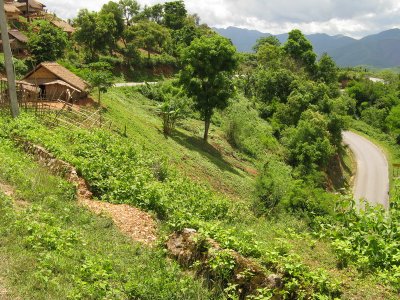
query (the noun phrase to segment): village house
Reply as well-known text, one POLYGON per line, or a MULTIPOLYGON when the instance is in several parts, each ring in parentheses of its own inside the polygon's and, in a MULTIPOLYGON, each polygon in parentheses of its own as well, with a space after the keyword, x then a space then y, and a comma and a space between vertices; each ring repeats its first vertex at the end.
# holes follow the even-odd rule
MULTIPOLYGON (((24 52, 27 48, 28 38, 25 34, 15 29, 8 30, 11 49, 13 50, 14 54, 20 54, 24 52)), ((0 49, 1 53, 3 51, 2 44, 2 40, 0 40, 0 45, 1 45, 0 49)))
POLYGON ((74 101, 88 97, 88 91, 89 87, 88 83, 62 66, 55 62, 43 62, 37 66, 34 70, 27 74, 23 79, 23 81, 39 87, 39 97, 47 101, 54 101, 58 100, 69 101, 74 101))
POLYGON ((75 28, 70 25, 69 23, 63 20, 56 18, 54 18, 50 20, 50 23, 56 27, 60 29, 64 32, 67 33, 68 36, 70 36, 75 32, 75 28))
POLYGON ((17 8, 13 1, 6 1, 4 4, 4 8, 6 15, 8 21, 19 21, 19 18, 22 14, 21 10, 17 8))
POLYGON ((26 50, 28 41, 28 37, 23 33, 18 30, 14 29, 10 30, 9 31, 9 37, 11 42, 10 42, 12 50, 13 50, 18 53, 19 53, 22 51, 26 50))
POLYGON ((25 17, 29 19, 34 18, 41 17, 46 13, 45 10, 46 5, 43 4, 38 1, 35 0, 17 0, 19 1, 13 4, 22 12, 22 13, 25 17), (28 5, 27 2, 27 1, 28 1, 28 5))

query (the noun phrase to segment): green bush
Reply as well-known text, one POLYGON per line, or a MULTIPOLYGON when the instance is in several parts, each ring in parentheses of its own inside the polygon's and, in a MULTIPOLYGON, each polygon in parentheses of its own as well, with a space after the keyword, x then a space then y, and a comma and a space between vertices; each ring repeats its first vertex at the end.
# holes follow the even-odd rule
MULTIPOLYGON (((23 60, 15 58, 13 58, 14 67, 17 79, 18 78, 20 78, 24 76, 28 72, 29 68, 27 64, 27 60, 23 60)), ((4 54, 0 54, 0 72, 4 74, 6 71, 5 69, 4 54)))
POLYGON ((264 120, 259 117, 257 110, 251 107, 251 103, 241 98, 239 101, 235 101, 224 113, 222 126, 228 141, 235 147, 241 151, 251 156, 261 158, 269 152, 275 152, 279 147, 277 140, 273 137, 271 126, 264 120))

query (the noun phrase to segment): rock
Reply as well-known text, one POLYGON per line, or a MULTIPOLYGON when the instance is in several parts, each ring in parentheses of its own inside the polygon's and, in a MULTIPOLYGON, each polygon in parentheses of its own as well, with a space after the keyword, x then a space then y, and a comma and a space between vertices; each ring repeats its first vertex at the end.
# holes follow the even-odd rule
POLYGON ((221 284, 223 280, 217 277, 218 276, 208 263, 215 255, 221 251, 226 251, 231 254, 235 264, 229 283, 237 285, 237 291, 240 299, 244 299, 248 295, 256 293, 257 289, 263 288, 278 289, 282 288, 282 277, 277 274, 271 274, 257 262, 243 256, 236 251, 223 249, 215 240, 202 238, 194 229, 187 228, 172 234, 166 243, 166 247, 170 256, 178 261, 184 267, 188 268, 196 265, 195 269, 198 274, 203 276, 212 282, 221 284))

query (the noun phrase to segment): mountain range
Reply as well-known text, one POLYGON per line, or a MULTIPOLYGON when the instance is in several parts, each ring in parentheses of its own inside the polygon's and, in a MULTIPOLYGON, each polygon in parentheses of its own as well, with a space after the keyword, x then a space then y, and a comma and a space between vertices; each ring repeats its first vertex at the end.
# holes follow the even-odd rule
MULTIPOLYGON (((307 35, 306 36, 313 45, 315 52, 319 55, 325 52, 329 54, 336 62, 340 66, 357 66, 362 65, 380 68, 388 68, 400 66, 400 29, 392 29, 376 34, 367 36, 361 39, 356 39, 342 35, 337 35, 333 36, 322 33, 307 35)), ((272 35, 255 30, 251 30, 234 27, 229 27, 225 29, 219 28, 213 28, 216 32, 230 39, 240 52, 252 52, 252 48, 259 38, 272 35)), ((275 35, 282 43, 287 42, 288 34, 275 35)))

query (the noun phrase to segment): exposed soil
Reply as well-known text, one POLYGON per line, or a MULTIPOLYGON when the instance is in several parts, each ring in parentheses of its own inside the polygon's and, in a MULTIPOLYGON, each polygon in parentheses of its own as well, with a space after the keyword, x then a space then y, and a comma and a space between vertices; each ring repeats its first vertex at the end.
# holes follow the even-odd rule
POLYGON ((120 230, 122 232, 134 240, 149 245, 153 244, 156 240, 156 228, 154 220, 150 215, 134 207, 124 204, 116 204, 86 199, 81 199, 80 202, 96 214, 105 214, 112 218, 115 224, 120 230))
POLYGON ((76 185, 77 189, 78 202, 92 211, 97 214, 104 214, 109 216, 114 222, 117 227, 126 235, 134 240, 145 244, 150 245, 156 240, 156 223, 150 214, 144 212, 137 208, 128 205, 120 204, 114 204, 93 200, 90 190, 84 179, 79 177, 75 168, 71 165, 54 157, 52 154, 42 147, 38 146, 26 141, 20 141, 25 151, 35 156, 38 161, 44 165, 53 173, 62 176, 70 182, 76 185))
POLYGON ((153 244, 156 240, 156 223, 150 214, 144 212, 137 208, 124 204, 113 204, 111 203, 93 200, 92 195, 84 179, 77 177, 74 179, 70 177, 77 186, 78 202, 93 212, 99 215, 104 214, 110 217, 121 232, 125 234, 132 239, 139 242, 149 245, 153 244))
POLYGON ((13 194, 14 196, 14 188, 11 186, 4 183, 0 182, 0 191, 3 192, 6 196, 11 197, 13 194))
POLYGON ((10 299, 7 295, 8 293, 6 289, 2 286, 2 282, 0 278, 0 300, 10 300, 10 299))

